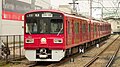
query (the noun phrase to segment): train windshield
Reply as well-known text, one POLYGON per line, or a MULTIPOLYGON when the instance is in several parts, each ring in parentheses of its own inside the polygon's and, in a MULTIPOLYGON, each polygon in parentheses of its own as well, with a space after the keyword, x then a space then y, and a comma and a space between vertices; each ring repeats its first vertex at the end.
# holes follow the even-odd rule
POLYGON ((45 13, 36 13, 38 14, 34 13, 32 13, 25 16, 26 17, 25 22, 26 20, 25 24, 26 22, 26 33, 33 34, 59 34, 63 33, 63 18, 61 14, 54 13, 50 13, 53 15, 51 16, 52 15, 46 16, 48 15, 42 15, 45 13))

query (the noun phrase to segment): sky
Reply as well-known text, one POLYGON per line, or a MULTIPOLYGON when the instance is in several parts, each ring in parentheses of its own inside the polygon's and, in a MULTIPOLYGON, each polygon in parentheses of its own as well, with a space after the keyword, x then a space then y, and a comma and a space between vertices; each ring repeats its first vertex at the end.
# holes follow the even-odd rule
POLYGON ((58 8, 59 5, 67 5, 67 4, 72 2, 72 0, 51 0, 51 5, 56 8, 58 8))
MULTIPOLYGON (((77 9, 78 9, 78 12, 82 13, 81 13, 89 16, 90 13, 90 2, 89 1, 85 1, 84 0, 82 1, 80 0, 78 1, 79 4, 78 4, 77 9)), ((113 7, 114 6, 113 0, 105 0, 105 1, 103 0, 102 2, 101 0, 95 0, 92 2, 93 5, 92 5, 92 7, 103 7, 104 6, 104 7, 113 7), (100 2, 100 3, 97 2, 100 2), (100 4, 100 3, 102 3, 100 4), (102 4, 102 5, 101 5, 102 4)), ((72 3, 72 0, 51 0, 51 5, 52 5, 53 9, 55 8, 56 10, 59 7, 59 5, 67 5, 68 3, 72 3)), ((100 9, 99 8, 93 8, 92 12, 93 16, 94 16, 96 17, 99 18, 101 14, 102 13, 101 8, 100 9)), ((114 11, 110 9, 107 9, 107 10, 106 9, 103 10, 103 12, 108 12, 109 13, 110 11, 114 11), (109 11, 108 11, 109 10, 109 11)), ((116 4, 115 4, 116 5, 116 4)), ((71 5, 72 6, 72 5, 71 5)))

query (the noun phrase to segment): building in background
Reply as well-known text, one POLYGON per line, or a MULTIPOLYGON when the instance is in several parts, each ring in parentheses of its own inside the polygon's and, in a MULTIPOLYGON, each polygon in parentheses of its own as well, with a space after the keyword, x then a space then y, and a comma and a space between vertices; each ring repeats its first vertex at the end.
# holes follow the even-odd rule
POLYGON ((25 13, 31 10, 44 9, 49 9, 51 8, 50 1, 51 0, 0 0, 0 6, 3 6, 1 7, 0 8, 0 35, 23 35, 24 33, 24 21, 23 23, 24 18, 23 17, 24 13, 25 13))
POLYGON ((58 7, 59 10, 64 12, 67 13, 71 14, 72 13, 72 9, 71 9, 70 5, 59 5, 59 9, 58 7))

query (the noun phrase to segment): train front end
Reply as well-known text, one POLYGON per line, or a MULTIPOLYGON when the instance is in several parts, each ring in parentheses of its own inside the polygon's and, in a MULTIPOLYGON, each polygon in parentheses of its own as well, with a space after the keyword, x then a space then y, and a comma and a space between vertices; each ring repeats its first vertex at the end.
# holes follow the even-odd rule
POLYGON ((25 17, 25 24, 24 22, 25 27, 24 38, 24 42, 25 54, 26 58, 30 61, 60 61, 65 55, 65 39, 64 30, 65 32, 64 27, 64 15, 62 13, 50 11, 33 11, 35 12, 30 12, 25 14, 24 19, 25 17))

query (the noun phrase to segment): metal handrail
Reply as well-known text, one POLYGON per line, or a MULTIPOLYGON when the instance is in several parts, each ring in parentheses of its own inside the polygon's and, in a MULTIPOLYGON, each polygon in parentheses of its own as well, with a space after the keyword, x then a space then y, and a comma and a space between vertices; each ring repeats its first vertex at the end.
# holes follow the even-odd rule
MULTIPOLYGON (((6 62, 10 61, 11 60, 15 60, 19 58, 20 59, 23 57, 21 52, 24 52, 22 50, 23 46, 24 38, 22 40, 23 35, 0 35, 0 45, 4 45, 5 49, 9 49, 11 53, 12 51, 12 53, 9 57, 9 58, 7 57, 5 58, 6 62), (19 50, 18 54, 17 52, 16 54, 16 50, 19 50), (11 57, 12 58, 10 58, 10 57, 11 57), (17 57, 17 58, 16 59, 16 57, 17 57)), ((0 46, 0 50, 3 50, 2 46, 1 48, 0 46)))

